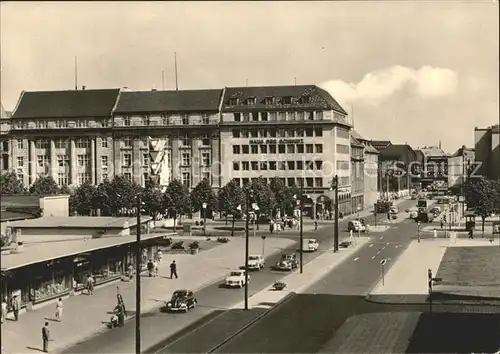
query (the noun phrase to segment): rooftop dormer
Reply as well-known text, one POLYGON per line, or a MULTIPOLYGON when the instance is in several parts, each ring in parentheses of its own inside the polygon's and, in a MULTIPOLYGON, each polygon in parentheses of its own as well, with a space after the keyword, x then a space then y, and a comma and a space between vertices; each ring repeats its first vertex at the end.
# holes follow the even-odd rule
POLYGON ((257 100, 256 97, 248 97, 246 100, 246 104, 249 105, 255 105, 257 100))

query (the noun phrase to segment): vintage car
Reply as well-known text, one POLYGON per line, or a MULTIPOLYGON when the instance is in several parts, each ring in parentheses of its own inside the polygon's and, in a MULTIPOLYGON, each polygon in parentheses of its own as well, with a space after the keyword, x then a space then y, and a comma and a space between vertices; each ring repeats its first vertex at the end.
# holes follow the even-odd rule
POLYGON ((166 307, 168 311, 174 311, 187 312, 191 309, 195 307, 197 303, 197 300, 194 295, 193 291, 182 289, 184 290, 176 290, 172 295, 171 300, 166 303, 166 307))
MULTIPOLYGON (((230 272, 230 274, 226 277, 225 281, 225 285, 228 287, 236 287, 240 288, 242 287, 246 284, 245 277, 245 270, 234 270, 230 272)), ((250 275, 248 275, 247 280, 248 278, 248 282, 250 282, 250 275)))
POLYGON ((319 244, 317 240, 315 239, 304 239, 302 245, 302 250, 305 252, 314 252, 318 250, 319 246, 319 244))
POLYGON ((275 269, 280 270, 292 271, 292 270, 297 268, 298 267, 298 263, 297 259, 296 254, 283 254, 281 260, 275 264, 275 269))
POLYGON ((265 260, 263 256, 261 255, 250 255, 248 258, 248 266, 249 270, 259 270, 264 268, 265 264, 265 260))
POLYGON ((351 220, 353 221, 349 221, 348 224, 347 230, 349 231, 358 232, 365 232, 366 230, 366 226, 359 220, 351 220))

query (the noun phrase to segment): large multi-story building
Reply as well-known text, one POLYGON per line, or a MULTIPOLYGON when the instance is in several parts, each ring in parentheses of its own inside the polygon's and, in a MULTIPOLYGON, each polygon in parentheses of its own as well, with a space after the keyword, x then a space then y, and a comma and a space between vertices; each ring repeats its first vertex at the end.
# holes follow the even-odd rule
POLYGON ((489 179, 500 179, 500 125, 494 125, 486 128, 480 128, 476 127, 474 131, 475 145, 475 158, 477 165, 477 169, 473 172, 477 175, 482 175, 489 179))
POLYGON ((242 185, 261 176, 267 179, 278 177, 288 186, 301 185, 310 198, 307 204, 310 213, 315 213, 316 202, 320 196, 331 198, 330 184, 335 175, 339 176, 339 211, 346 215, 354 211, 359 204, 365 205, 363 162, 367 144, 351 137, 352 126, 345 111, 329 93, 314 85, 300 86, 247 87, 206 90, 157 91, 130 92, 117 89, 38 92, 23 92, 7 125, 2 131, 10 148, 7 157, 9 168, 14 170, 25 185, 31 185, 41 173, 51 175, 59 185, 79 185, 87 181, 96 184, 119 173, 142 185, 152 175, 157 176, 161 185, 166 185, 173 179, 181 180, 190 189, 206 177, 216 190, 234 179, 242 185))
POLYGON ((455 190, 462 187, 466 181, 469 172, 474 168, 475 154, 474 149, 467 148, 466 146, 462 146, 452 155, 448 159, 448 188, 455 190))
POLYGON ((363 173, 363 200, 362 209, 372 208, 378 199, 378 169, 379 151, 372 146, 370 141, 361 136, 357 131, 353 129, 350 134, 364 146, 363 157, 363 162, 361 166, 363 173))
POLYGON ((414 181, 420 184, 421 188, 426 188, 431 185, 441 184, 445 188, 448 183, 448 163, 449 155, 442 150, 440 146, 427 146, 417 150, 418 165, 420 166, 420 170, 418 176, 415 176, 414 181))
POLYGON ((0 103, 0 172, 6 171, 11 168, 10 159, 10 142, 9 138, 10 126, 9 117, 10 119, 10 112, 5 111, 3 104, 0 103))

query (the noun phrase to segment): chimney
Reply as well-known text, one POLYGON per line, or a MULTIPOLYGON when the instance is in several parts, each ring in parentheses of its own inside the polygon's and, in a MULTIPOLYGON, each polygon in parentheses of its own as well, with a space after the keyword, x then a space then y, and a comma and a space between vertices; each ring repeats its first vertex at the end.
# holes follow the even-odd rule
POLYGON ((84 84, 82 87, 82 90, 85 90, 86 88, 86 86, 84 84))

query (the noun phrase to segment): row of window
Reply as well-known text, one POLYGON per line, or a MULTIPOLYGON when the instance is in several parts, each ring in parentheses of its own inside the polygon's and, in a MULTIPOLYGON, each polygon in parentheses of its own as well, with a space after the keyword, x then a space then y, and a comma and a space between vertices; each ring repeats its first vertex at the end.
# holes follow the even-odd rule
MULTIPOLYGON (((67 128, 71 127, 82 128, 86 128, 90 127, 90 121, 85 119, 81 119, 74 121, 74 125, 72 124, 70 125, 68 120, 56 120, 54 126, 57 128, 67 128)), ((29 129, 30 127, 29 121, 23 120, 19 120, 14 122, 14 129, 29 129)), ((49 128, 49 120, 36 120, 35 125, 36 129, 45 129, 49 128)), ((110 119, 102 119, 97 122, 99 128, 100 127, 104 128, 110 126, 110 119)))
MULTIPOLYGON (((167 115, 163 114, 161 115, 162 121, 162 125, 176 125, 180 123, 183 125, 189 125, 193 124, 195 119, 198 120, 198 118, 192 117, 187 114, 183 115, 178 119, 172 115, 167 115)), ((151 117, 147 116, 143 116, 141 119, 141 125, 148 126, 152 125, 151 117)), ((200 119, 201 124, 206 125, 210 124, 210 116, 207 114, 202 114, 200 119)), ((124 126, 132 126, 132 121, 130 115, 122 117, 124 126)))
MULTIPOLYGON (((280 98, 272 96, 266 96, 262 102, 259 102, 267 105, 273 105, 277 103, 288 105, 293 103, 304 104, 310 104, 311 100, 311 96, 306 95, 299 97, 285 96, 280 98)), ((250 106, 257 104, 257 97, 252 96, 242 100, 237 97, 230 98, 226 103, 230 106, 235 106, 243 103, 250 106)))
MULTIPOLYGON (((303 185, 303 186, 311 188, 317 187, 318 188, 323 188, 324 186, 322 177, 315 177, 317 178, 309 177, 304 178, 298 177, 299 178, 291 177, 286 178, 282 177, 278 177, 286 186, 291 187, 303 185)), ((258 179, 256 178, 234 178, 234 180, 242 187, 248 184, 258 179)), ((272 178, 264 178, 268 184, 271 182, 272 178)))
POLYGON ((323 111, 299 111, 277 112, 272 111, 268 112, 264 111, 262 112, 240 113, 234 113, 234 122, 252 122, 285 121, 302 121, 307 120, 311 121, 316 120, 323 120, 323 111))
POLYGON ((288 129, 281 128, 277 129, 275 128, 267 129, 263 128, 259 129, 260 128, 244 129, 246 128, 238 129, 233 129, 232 134, 233 138, 279 138, 312 137, 323 137, 323 129, 319 127, 314 128, 310 128, 306 128, 288 129))
POLYGON ((233 154, 277 154, 275 153, 284 154, 306 153, 308 154, 312 153, 323 154, 323 144, 282 144, 276 145, 272 144, 270 145, 233 145, 233 154))
POLYGON ((323 161, 319 160, 313 161, 243 161, 233 162, 233 170, 238 171, 242 170, 245 171, 258 171, 269 170, 273 171, 278 170, 288 170, 292 171, 301 170, 317 170, 321 171, 323 167, 323 161))

